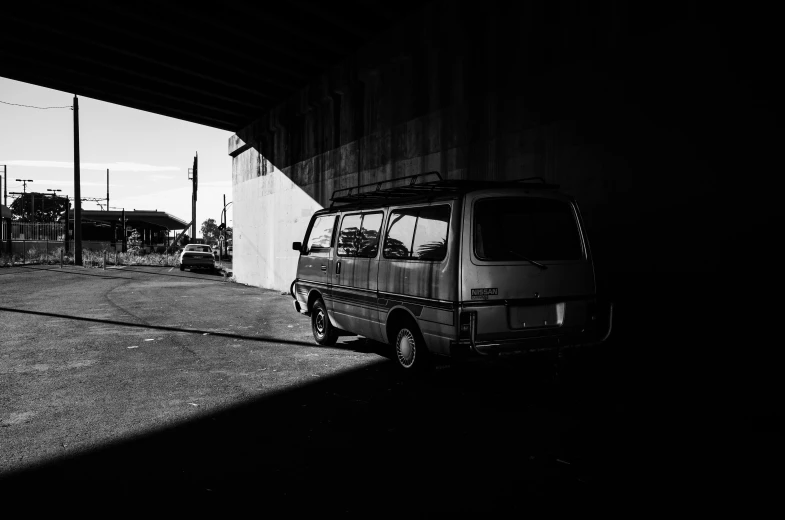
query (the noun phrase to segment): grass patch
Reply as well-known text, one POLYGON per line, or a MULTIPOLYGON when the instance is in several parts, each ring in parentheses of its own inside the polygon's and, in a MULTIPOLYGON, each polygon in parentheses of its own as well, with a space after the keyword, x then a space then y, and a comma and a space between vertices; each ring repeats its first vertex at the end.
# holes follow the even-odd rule
MULTIPOLYGON (((106 267, 113 266, 131 266, 135 265, 144 266, 157 266, 166 267, 179 265, 179 257, 174 254, 157 253, 141 254, 134 252, 119 253, 87 250, 82 250, 83 267, 92 267, 103 268, 106 262, 106 267)), ((72 252, 65 252, 60 248, 48 251, 31 248, 21 254, 0 254, 0 267, 8 267, 16 265, 59 265, 61 261, 65 265, 74 265, 74 256, 72 252)))

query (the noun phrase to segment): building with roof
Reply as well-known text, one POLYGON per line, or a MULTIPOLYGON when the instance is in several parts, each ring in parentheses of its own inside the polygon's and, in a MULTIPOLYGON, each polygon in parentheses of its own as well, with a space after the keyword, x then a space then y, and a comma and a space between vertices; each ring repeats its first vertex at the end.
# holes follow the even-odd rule
MULTIPOLYGON (((81 210, 83 248, 90 249, 90 244, 99 243, 105 244, 110 243, 109 247, 119 251, 125 251, 129 245, 136 246, 148 252, 153 252, 164 249, 172 244, 176 237, 172 232, 186 229, 189 223, 163 211, 150 210, 117 211, 81 210), (134 244, 129 244, 128 240, 132 236, 134 229, 138 235, 138 242, 134 244), (123 215, 125 219, 125 243, 123 239, 123 215)), ((74 214, 72 210, 69 215, 69 238, 73 239, 74 214)))

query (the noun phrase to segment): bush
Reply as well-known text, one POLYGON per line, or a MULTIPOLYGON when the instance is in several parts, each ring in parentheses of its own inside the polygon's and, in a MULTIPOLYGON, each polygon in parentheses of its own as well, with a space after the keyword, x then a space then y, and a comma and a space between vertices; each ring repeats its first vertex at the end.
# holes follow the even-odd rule
MULTIPOLYGON (((106 250, 106 267, 116 265, 138 265, 172 267, 178 265, 178 256, 174 254, 166 254, 152 253, 146 254, 142 251, 130 251, 126 253, 118 253, 106 250)), ((49 265, 59 265, 62 247, 48 252, 32 248, 28 249, 26 255, 12 254, 0 254, 0 266, 7 267, 26 264, 49 265)), ((84 249, 82 253, 83 266, 103 268, 104 264, 104 250, 95 251, 84 249)), ((63 254, 63 265, 74 265, 74 257, 73 252, 63 254)))

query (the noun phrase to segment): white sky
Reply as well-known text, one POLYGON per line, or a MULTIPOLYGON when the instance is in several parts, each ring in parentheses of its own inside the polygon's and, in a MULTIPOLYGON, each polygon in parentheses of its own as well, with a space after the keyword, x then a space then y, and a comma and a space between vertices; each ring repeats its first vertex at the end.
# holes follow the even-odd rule
MULTIPOLYGON (((194 155, 198 152, 199 185, 196 212, 198 230, 207 217, 220 221, 224 193, 228 204, 231 200, 231 159, 228 154, 230 132, 79 96, 79 112, 81 196, 106 199, 106 168, 110 170, 110 208, 165 211, 187 222, 191 221, 191 182, 187 177, 188 169, 192 167, 194 155)), ((27 192, 51 193, 46 189, 61 189, 58 195, 74 196, 73 112, 69 108, 41 110, 0 103, 0 165, 6 164, 9 178, 8 192, 22 192, 24 185, 14 179, 33 179, 34 183, 27 183, 27 192)), ((0 101, 43 107, 72 105, 74 95, 0 77, 0 101)), ((82 202, 82 208, 88 210, 100 209, 95 202, 82 202)), ((232 204, 227 209, 227 223, 232 226, 232 204)), ((9 206, 14 197, 8 195, 9 206)))

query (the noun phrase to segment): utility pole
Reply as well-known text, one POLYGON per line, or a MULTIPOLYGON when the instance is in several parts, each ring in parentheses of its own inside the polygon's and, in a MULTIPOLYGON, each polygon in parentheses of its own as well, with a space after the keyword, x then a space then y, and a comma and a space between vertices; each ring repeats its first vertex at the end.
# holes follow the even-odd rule
POLYGON ((122 241, 121 252, 125 253, 126 251, 126 242, 127 238, 126 233, 126 225, 125 210, 123 207, 122 212, 122 241))
POLYGON ((2 179, 4 180, 3 189, 3 205, 7 207, 8 206, 7 199, 7 188, 8 178, 7 169, 7 165, 3 165, 3 169, 4 175, 3 173, 2 179))
MULTIPOLYGON (((17 182, 22 182, 23 184, 23 205, 26 198, 26 186, 27 182, 34 182, 33 180, 27 179, 16 179, 17 182)), ((32 216, 34 222, 34 194, 33 196, 32 211, 32 216)))
POLYGON ((16 181, 21 182, 23 182, 23 194, 26 194, 26 183, 29 182, 34 182, 33 180, 27 179, 28 180, 20 179, 16 179, 16 181))
POLYGON ((73 107, 74 117, 74 185, 75 197, 74 220, 74 240, 75 244, 74 251, 74 266, 82 266, 81 205, 80 174, 79 126, 78 109, 78 97, 74 95, 73 107))
MULTIPOLYGON (((3 189, 4 199, 3 206, 7 206, 7 179, 8 181, 7 172, 7 165, 3 165, 3 174, 0 178, 0 183, 2 183, 3 189)), ((8 230, 9 242, 9 246, 8 250, 10 253, 10 224, 8 224, 9 228, 8 230)), ((3 225, 3 218, 0 213, 0 230, 3 225)), ((0 242, 0 250, 5 251, 5 245, 0 242)), ((0 240, 2 237, 0 235, 0 240)))
POLYGON ((107 189, 106 206, 108 212, 109 210, 109 169, 107 169, 107 189))
POLYGON ((70 239, 69 234, 70 225, 69 221, 70 219, 70 199, 66 194, 65 224, 64 249, 66 253, 68 252, 70 239))
POLYGON ((194 157, 193 168, 188 170, 190 180, 192 180, 192 239, 195 243, 196 237, 196 203, 197 199, 198 177, 198 151, 194 157))

